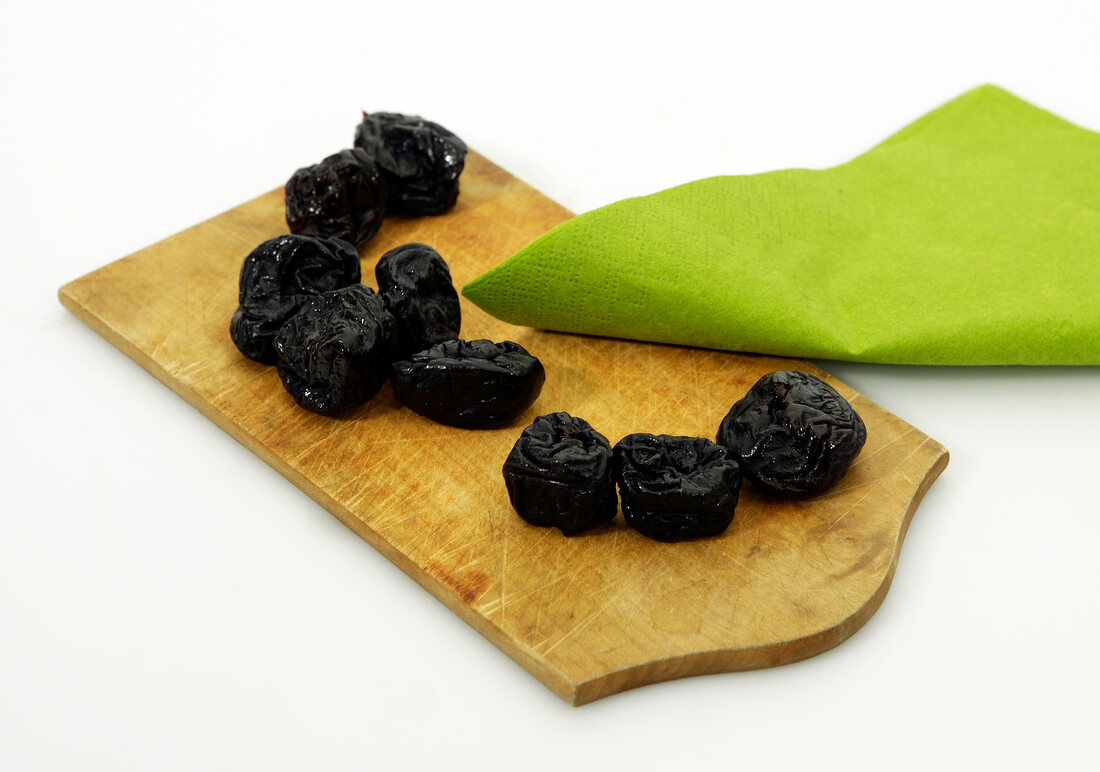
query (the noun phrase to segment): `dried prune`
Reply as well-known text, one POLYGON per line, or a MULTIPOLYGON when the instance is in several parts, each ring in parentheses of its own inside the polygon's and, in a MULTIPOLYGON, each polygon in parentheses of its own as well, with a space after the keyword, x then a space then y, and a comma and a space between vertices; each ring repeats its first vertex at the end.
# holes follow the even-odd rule
POLYGON ((395 323, 379 296, 364 285, 358 284, 310 298, 298 313, 285 323, 274 341, 278 356, 278 373, 288 391, 302 407, 322 414, 334 414, 365 402, 378 391, 388 376, 395 335, 395 323))
POLYGON ((245 356, 265 364, 275 364, 276 358, 273 341, 284 322, 295 314, 309 297, 356 283, 361 280, 359 259, 354 246, 340 239, 323 239, 297 235, 284 235, 267 240, 254 249, 243 261, 239 283, 239 307, 231 319, 230 331, 233 341, 245 356))
POLYGON ((435 249, 422 243, 409 243, 386 252, 377 263, 375 270, 379 293, 397 322, 398 347, 402 355, 421 351, 441 342, 457 338, 460 332, 461 314, 458 295, 453 285, 447 264, 435 249))
POLYGON ((618 483, 623 512, 627 524, 647 536, 662 541, 677 541, 719 534, 732 522, 738 500, 742 477, 735 461, 728 457, 725 449, 704 438, 635 433, 624 437, 613 449, 613 475, 618 483))
POLYGON ((582 419, 562 412, 537 417, 523 432, 511 451, 503 467, 503 474, 511 503, 521 518, 534 525, 560 528, 563 534, 570 535, 612 519, 617 511, 617 499, 611 473, 612 449, 606 438, 582 419))
POLYGON ((459 189, 459 177, 464 167, 467 145, 446 128, 417 116, 383 112, 364 114, 355 134, 355 145, 368 153, 382 169, 390 185, 389 212, 411 215, 438 214, 451 208, 456 202, 459 189))
POLYGON ((391 381, 396 399, 417 413, 439 423, 469 429, 495 428, 510 423, 532 404, 540 392, 545 380, 545 372, 541 362, 518 344, 510 341, 495 343, 488 340, 467 341, 456 339, 441 343, 393 364, 391 381))
POLYGON ((824 381, 807 373, 792 370, 775 372, 763 376, 742 399, 734 404, 720 426, 716 439, 737 459, 746 478, 760 491, 777 496, 796 499, 812 497, 826 490, 842 477, 851 462, 859 453, 866 439, 866 429, 863 421, 846 400, 824 381))
POLYGON ((286 220, 291 233, 325 237, 340 237, 360 247, 378 231, 386 211, 388 187, 386 179, 374 161, 361 149, 353 148, 328 156, 317 164, 296 170, 284 187, 286 220))

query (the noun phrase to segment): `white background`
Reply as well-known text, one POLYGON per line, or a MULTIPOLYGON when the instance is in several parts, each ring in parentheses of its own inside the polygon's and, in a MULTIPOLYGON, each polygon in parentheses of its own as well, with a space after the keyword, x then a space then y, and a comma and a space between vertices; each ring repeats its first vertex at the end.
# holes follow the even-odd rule
POLYGON ((1100 384, 1098 368, 924 368, 822 363, 826 369, 948 446, 953 461, 916 514, 891 591, 879 613, 846 644, 813 660, 769 671, 704 677, 639 689, 576 710, 567 706, 299 491, 61 308, 54 296, 59 285, 283 183, 290 172, 349 144, 361 108, 421 113, 448 126, 478 150, 575 212, 707 175, 842 163, 935 106, 976 85, 991 81, 1084 126, 1100 130, 1100 6, 1090 2, 880 2, 616 4, 580 3, 349 3, 4 2, 0 22, 0 314, 4 340, 0 355, 0 768, 66 770, 719 768, 724 769, 1096 769, 1100 645, 1097 496, 1100 384))

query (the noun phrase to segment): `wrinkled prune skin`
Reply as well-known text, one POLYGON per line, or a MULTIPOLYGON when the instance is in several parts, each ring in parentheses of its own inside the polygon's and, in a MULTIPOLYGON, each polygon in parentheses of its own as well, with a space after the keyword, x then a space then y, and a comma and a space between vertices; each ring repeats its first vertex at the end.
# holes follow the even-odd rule
POLYGON ((824 381, 807 373, 792 370, 773 372, 762 377, 743 398, 734 404, 720 426, 717 439, 739 463, 745 477, 760 491, 774 496, 797 499, 809 498, 824 492, 843 476, 852 460, 858 455, 866 439, 866 429, 863 421, 846 400, 824 381))
POLYGON ((453 285, 448 266, 436 250, 426 244, 410 243, 395 248, 385 253, 376 265, 375 272, 380 295, 397 322, 398 349, 402 356, 425 350, 438 343, 458 338, 461 324, 461 314, 458 295, 453 285))
POLYGON ((558 528, 566 535, 572 535, 613 519, 619 507, 612 477, 612 449, 607 439, 584 420, 559 411, 539 417, 523 431, 503 465, 503 475, 511 503, 519 516, 532 525, 558 528))
POLYGON ((265 364, 275 364, 276 358, 273 341, 281 326, 296 313, 309 297, 346 286, 359 283, 361 278, 359 258, 354 246, 340 239, 323 239, 297 235, 284 235, 267 240, 254 249, 243 261, 239 282, 239 307, 231 319, 230 334, 237 347, 246 357, 265 364))
POLYGON ((388 186, 382 171, 364 151, 355 147, 327 157, 317 164, 296 170, 284 187, 287 225, 292 233, 323 237, 338 237, 362 247, 378 230, 386 213, 388 186))
POLYGON ((732 521, 739 496, 742 478, 736 462, 728 457, 725 449, 704 438, 635 433, 624 437, 613 449, 613 475, 618 483, 623 512, 627 525, 656 540, 670 542, 709 536, 723 532, 732 521))
POLYGON ((454 206, 459 192, 459 177, 464 167, 467 145, 446 128, 417 116, 382 112, 364 114, 355 134, 355 146, 364 150, 382 168, 389 184, 389 211, 396 214, 417 215, 439 214, 454 206))
POLYGON ((545 380, 545 372, 541 362, 518 344, 510 341, 496 343, 486 340, 467 341, 456 339, 440 343, 392 365, 391 381, 396 399, 411 410, 441 424, 469 429, 491 429, 511 423, 532 404, 540 392, 545 380))
POLYGON ((378 391, 388 376, 395 336, 395 323, 379 296, 364 285, 358 284, 311 298, 281 329, 274 343, 278 358, 278 373, 284 385, 300 406, 314 412, 332 415, 364 403, 378 391))

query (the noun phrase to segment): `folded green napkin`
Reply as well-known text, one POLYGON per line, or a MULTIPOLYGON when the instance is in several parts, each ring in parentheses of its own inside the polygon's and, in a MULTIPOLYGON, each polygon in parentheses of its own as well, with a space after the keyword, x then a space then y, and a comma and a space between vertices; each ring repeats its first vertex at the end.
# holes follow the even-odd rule
POLYGON ((627 199, 571 219, 464 287, 462 294, 493 315, 513 323, 563 331, 791 356, 912 364, 1100 364, 1100 138, 993 86, 983 86, 945 104, 849 163, 825 170, 790 169, 755 175, 708 178, 643 197, 627 199))

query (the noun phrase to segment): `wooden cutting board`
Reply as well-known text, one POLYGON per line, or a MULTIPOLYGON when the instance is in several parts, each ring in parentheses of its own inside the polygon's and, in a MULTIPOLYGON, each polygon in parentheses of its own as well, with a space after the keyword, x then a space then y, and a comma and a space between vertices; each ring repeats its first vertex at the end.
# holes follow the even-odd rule
MULTIPOLYGON (((547 382, 536 404, 514 426, 492 431, 467 431, 434 424, 396 404, 388 385, 371 402, 342 420, 300 410, 285 392, 274 369, 241 357, 227 334, 242 260, 260 241, 285 232, 282 191, 276 190, 67 284, 58 293, 68 309, 289 479, 566 701, 576 705, 640 685, 697 674, 762 668, 801 660, 832 648, 853 634, 877 609, 889 588, 905 531, 920 500, 948 462, 942 445, 807 362, 543 332, 504 324, 463 301, 463 338, 514 339, 543 361, 547 382), (509 506, 500 467, 521 430, 537 415, 561 410, 586 418, 612 442, 637 431, 713 438, 725 412, 763 373, 792 368, 812 372, 831 382, 865 418, 869 436, 862 453, 836 488, 815 500, 786 503, 743 491, 733 525, 719 537, 677 544, 656 543, 625 527, 620 515, 612 524, 573 538, 523 523, 509 506)), ((373 286, 373 265, 383 252, 406 241, 426 241, 444 254, 459 287, 572 215, 476 152, 470 154, 455 210, 438 217, 389 219, 362 252, 364 282, 373 286)))

